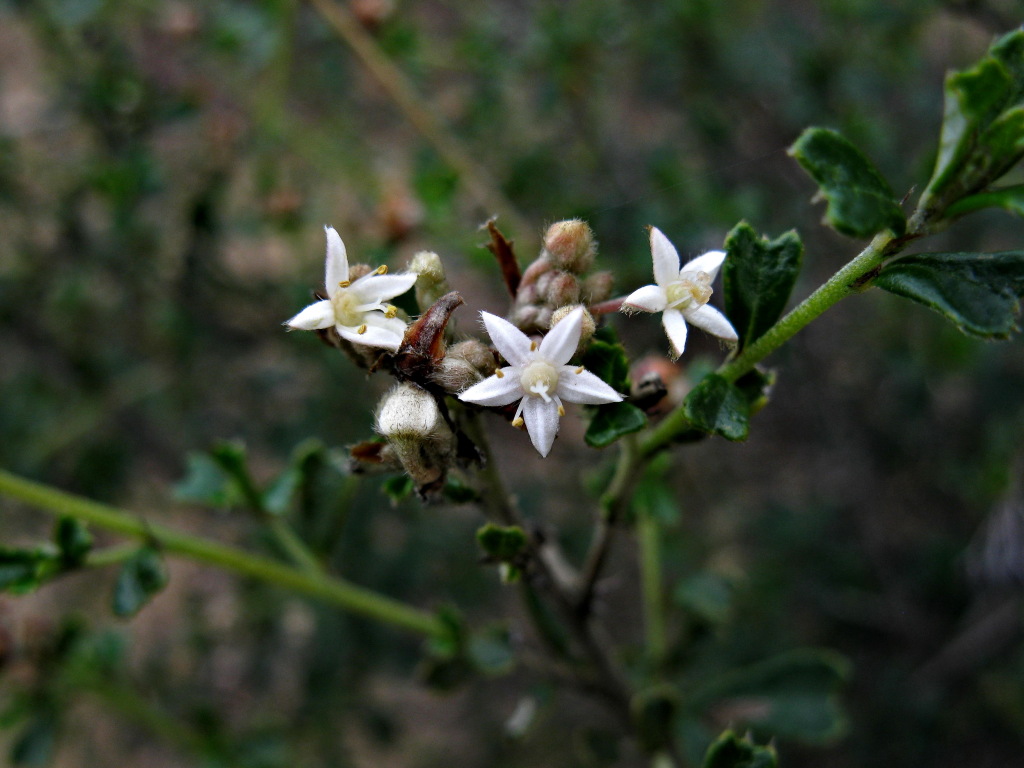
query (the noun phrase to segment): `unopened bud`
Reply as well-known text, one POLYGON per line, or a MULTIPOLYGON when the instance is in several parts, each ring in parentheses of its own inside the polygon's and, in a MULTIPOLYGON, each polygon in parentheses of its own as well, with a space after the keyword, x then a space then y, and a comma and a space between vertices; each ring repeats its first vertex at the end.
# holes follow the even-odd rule
POLYGON ((409 271, 416 273, 417 277, 415 285, 415 297, 420 310, 424 311, 450 290, 441 258, 437 253, 426 251, 420 251, 414 255, 409 265, 409 271))
POLYGON ((581 219, 573 219, 554 223, 548 230, 544 238, 544 248, 548 257, 555 267, 579 274, 586 272, 592 265, 597 246, 591 228, 581 219))
POLYGON ((431 380, 450 394, 457 394, 494 373, 497 367, 494 355, 488 347, 478 340, 468 340, 454 345, 448 349, 447 353, 431 374, 431 380))
POLYGON ((444 482, 454 448, 454 436, 441 414, 434 396, 417 386, 409 383, 402 383, 386 393, 377 412, 377 431, 387 439, 406 472, 412 477, 422 495, 438 489, 444 482))
POLYGON ((553 274, 546 291, 546 302, 553 310, 571 304, 579 303, 580 293, 580 284, 576 276, 568 272, 559 272, 553 274))
POLYGON ((579 308, 583 308, 580 339, 577 348, 577 353, 585 349, 596 330, 596 324, 591 314, 581 305, 568 305, 555 310, 551 316, 550 325, 552 329, 567 316, 575 310, 579 308))
POLYGON ((603 302, 610 298, 612 294, 614 279, 612 272, 608 271, 601 271, 588 276, 583 282, 581 289, 581 298, 587 305, 591 305, 603 302))

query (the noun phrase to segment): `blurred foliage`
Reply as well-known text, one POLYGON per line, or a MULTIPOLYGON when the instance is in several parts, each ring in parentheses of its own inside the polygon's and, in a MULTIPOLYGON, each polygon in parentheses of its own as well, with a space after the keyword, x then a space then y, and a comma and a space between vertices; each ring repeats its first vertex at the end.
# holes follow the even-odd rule
MULTIPOLYGON (((100 499, 119 499, 219 537, 273 549, 253 524, 262 513, 283 517, 343 576, 417 603, 452 603, 481 626, 504 614, 513 592, 478 562, 477 518, 462 509, 389 502, 374 477, 357 483, 338 466, 341 446, 369 436, 379 385, 308 334, 285 336, 279 323, 307 303, 321 271, 323 223, 336 225, 355 259, 401 265, 420 247, 436 249, 472 304, 455 317, 468 329, 478 308, 499 309, 503 289, 476 226, 489 216, 315 12, 297 1, 7 0, 0 16, 0 465, 100 499), (166 488, 186 477, 178 496, 218 511, 171 508, 166 488)), ((681 690, 703 690, 711 711, 673 714, 696 763, 724 727, 753 728, 758 743, 778 732, 780 765, 1014 765, 1024 725, 1024 665, 1018 589, 968 582, 961 567, 969 539, 1019 475, 1024 373, 1020 344, 988 345, 965 338, 923 309, 877 292, 848 300, 771 360, 779 372, 771 406, 754 417, 744 446, 708 440, 685 452, 645 498, 669 522, 663 550, 678 616, 669 666, 691 672, 681 690), (759 670, 758 689, 713 689, 738 668, 759 670), (847 679, 845 718, 836 708, 835 685, 847 679), (836 648, 854 664, 813 649, 836 648)), ((855 250, 821 226, 806 175, 785 153, 807 124, 825 124, 861 147, 900 197, 929 177, 941 118, 943 71, 968 65, 1020 17, 1016 2, 713 0, 431 2, 360 0, 349 7, 537 232, 506 232, 525 245, 551 220, 581 215, 601 238, 598 267, 614 269, 622 292, 650 280, 644 225, 657 224, 686 254, 717 247, 741 218, 757 232, 800 231, 807 268, 793 295, 802 296, 855 250)), ((56 752, 67 764, 342 766, 392 761, 411 766, 628 765, 629 749, 582 727, 602 714, 510 667, 508 630, 496 625, 453 649, 422 651, 406 637, 256 585, 182 567, 130 625, 110 630, 110 588, 63 572, 89 548, 75 530, 33 549, 48 534, 5 505, 0 525, 25 546, 0 552, 4 587, 61 575, 59 602, 0 602, 0 745, 21 765, 46 765, 56 752), (408 680, 414 673, 443 684, 482 670, 486 679, 440 699, 408 680), (525 701, 538 708, 525 730, 510 723, 525 701), (79 605, 86 619, 63 619, 65 605, 79 605)), ((596 462, 591 449, 565 441, 559 470, 530 458, 511 466, 509 481, 531 516, 555 527, 571 553, 584 548, 591 521, 581 518, 576 480, 596 462)), ((1020 223, 1004 212, 982 212, 948 231, 940 247, 949 253, 1019 249, 1020 223)), ((637 643, 638 607, 629 599, 632 564, 622 556, 605 600, 618 641, 637 643)), ((706 383, 705 426, 730 436, 746 428, 749 396, 706 383)), ((774 751, 728 735, 708 752, 709 765, 774 765, 774 751)), ((632 356, 665 350, 657 322, 632 324, 622 340, 632 356)), ((716 345, 694 334, 687 353, 695 370, 716 345)), ((135 570, 130 606, 162 582, 135 570)))

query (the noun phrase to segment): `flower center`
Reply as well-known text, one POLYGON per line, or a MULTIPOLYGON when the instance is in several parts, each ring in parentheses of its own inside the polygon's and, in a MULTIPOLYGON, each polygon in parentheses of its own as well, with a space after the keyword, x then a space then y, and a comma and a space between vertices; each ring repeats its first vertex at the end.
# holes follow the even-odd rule
POLYGON ((366 312, 374 307, 360 304, 356 295, 343 288, 339 288, 331 300, 333 306, 337 324, 346 327, 356 327, 363 323, 363 317, 366 312))
POLYGON ((541 360, 535 360, 527 365, 523 370, 520 380, 521 385, 525 392, 533 396, 543 398, 546 403, 551 401, 551 395, 556 391, 558 382, 558 371, 548 362, 541 360))
POLYGON ((708 273, 701 271, 694 273, 689 273, 679 281, 671 283, 666 289, 669 308, 686 309, 694 305, 698 307, 707 303, 713 293, 710 286, 712 279, 708 273))

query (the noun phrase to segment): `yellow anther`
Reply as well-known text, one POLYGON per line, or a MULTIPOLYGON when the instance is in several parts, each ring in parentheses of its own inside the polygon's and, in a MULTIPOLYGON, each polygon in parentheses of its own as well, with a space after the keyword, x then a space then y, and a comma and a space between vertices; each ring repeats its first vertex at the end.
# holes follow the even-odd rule
POLYGON ((525 424, 523 417, 516 417, 512 422, 512 426, 517 428, 521 428, 525 424))
POLYGON ((495 372, 495 376, 500 379, 500 378, 504 378, 504 374, 505 375, 501 369, 497 369, 495 372))
POLYGON ((342 288, 346 288, 350 286, 352 281, 346 280, 343 281, 340 281, 338 285, 342 288))
POLYGON ((536 351, 538 347, 537 343, 535 341, 531 341, 530 344, 530 350, 532 351, 536 351))
POLYGON ((563 406, 559 404, 558 409, 558 416, 560 417, 564 417, 565 415, 565 410, 563 406))
POLYGON ((363 324, 364 325, 360 325, 357 329, 357 333, 361 335, 361 334, 365 334, 367 330, 367 325, 363 324))
POLYGON ((383 275, 387 273, 388 269, 386 265, 381 265, 375 270, 375 274, 379 275, 383 275))
POLYGON ((385 317, 390 319, 395 317, 397 313, 397 307, 393 305, 386 305, 384 312, 385 317))
POLYGON ((579 366, 581 367, 576 368, 574 372, 578 375, 583 373, 585 369, 585 367, 583 366, 579 366))

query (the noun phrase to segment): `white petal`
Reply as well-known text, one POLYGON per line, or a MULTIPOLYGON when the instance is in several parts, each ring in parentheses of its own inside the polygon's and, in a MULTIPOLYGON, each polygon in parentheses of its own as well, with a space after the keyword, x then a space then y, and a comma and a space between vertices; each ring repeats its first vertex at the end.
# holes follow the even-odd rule
POLYGON ((523 416, 531 441, 542 457, 546 457, 549 453, 559 427, 558 404, 553 400, 547 402, 537 397, 529 397, 524 401, 523 416))
POLYGON ((675 247, 661 231, 655 227, 650 228, 650 241, 652 253, 654 279, 659 286, 666 286, 673 282, 678 280, 680 271, 680 262, 678 253, 675 247))
POLYGON ((580 369, 570 366, 565 366, 560 372, 557 392, 558 396, 570 402, 584 404, 597 404, 622 401, 623 397, 609 385, 594 374, 584 370, 576 373, 580 369))
POLYGON ((284 323, 291 329, 311 330, 327 328, 335 323, 335 316, 333 306, 329 300, 322 300, 308 306, 296 315, 284 323))
POLYGON ((407 327, 406 322, 399 318, 388 318, 383 313, 377 312, 368 312, 363 315, 363 323, 369 326, 383 329, 394 335, 404 338, 407 327))
POLYGON ((678 358, 682 353, 685 347, 687 332, 686 322, 681 312, 675 309, 668 309, 663 312, 662 319, 663 325, 671 345, 673 354, 673 359, 678 358))
POLYGON ((726 256, 725 251, 710 251, 697 257, 686 264, 681 268, 681 273, 701 272, 705 272, 713 279, 717 274, 726 256))
POLYGON ((329 296, 333 297, 340 283, 349 280, 349 273, 346 248, 338 233, 333 227, 325 226, 325 231, 327 240, 325 270, 325 286, 329 296))
POLYGON ((457 396, 460 400, 490 407, 507 405, 518 399, 523 398, 525 394, 520 383, 520 377, 517 369, 510 367, 502 368, 503 377, 494 375, 468 388, 457 396))
POLYGON ((574 354, 579 343, 582 328, 583 308, 579 307, 571 312, 555 325, 542 340, 539 347, 539 354, 554 365, 564 365, 574 354))
POLYGON ((738 341, 738 335, 729 321, 720 311, 709 305, 704 305, 696 309, 685 313, 686 320, 691 324, 727 341, 738 341))
POLYGON ((529 338, 520 330, 506 320, 495 315, 485 312, 480 313, 489 336, 492 342, 504 359, 514 366, 522 366, 527 360, 531 351, 531 343, 529 338))
POLYGON ((668 304, 665 289, 657 285, 649 285, 636 290, 623 300, 622 311, 638 310, 648 312, 662 312, 668 304))
POLYGON ((411 288, 416 282, 416 275, 409 273, 400 273, 392 275, 380 275, 372 273, 361 278, 354 282, 349 290, 353 291, 361 304, 369 304, 387 300, 403 294, 411 288))
POLYGON ((338 333, 347 340, 353 343, 372 347, 388 349, 396 352, 403 340, 405 334, 397 333, 388 328, 367 324, 362 334, 356 329, 344 326, 336 326, 338 333))

